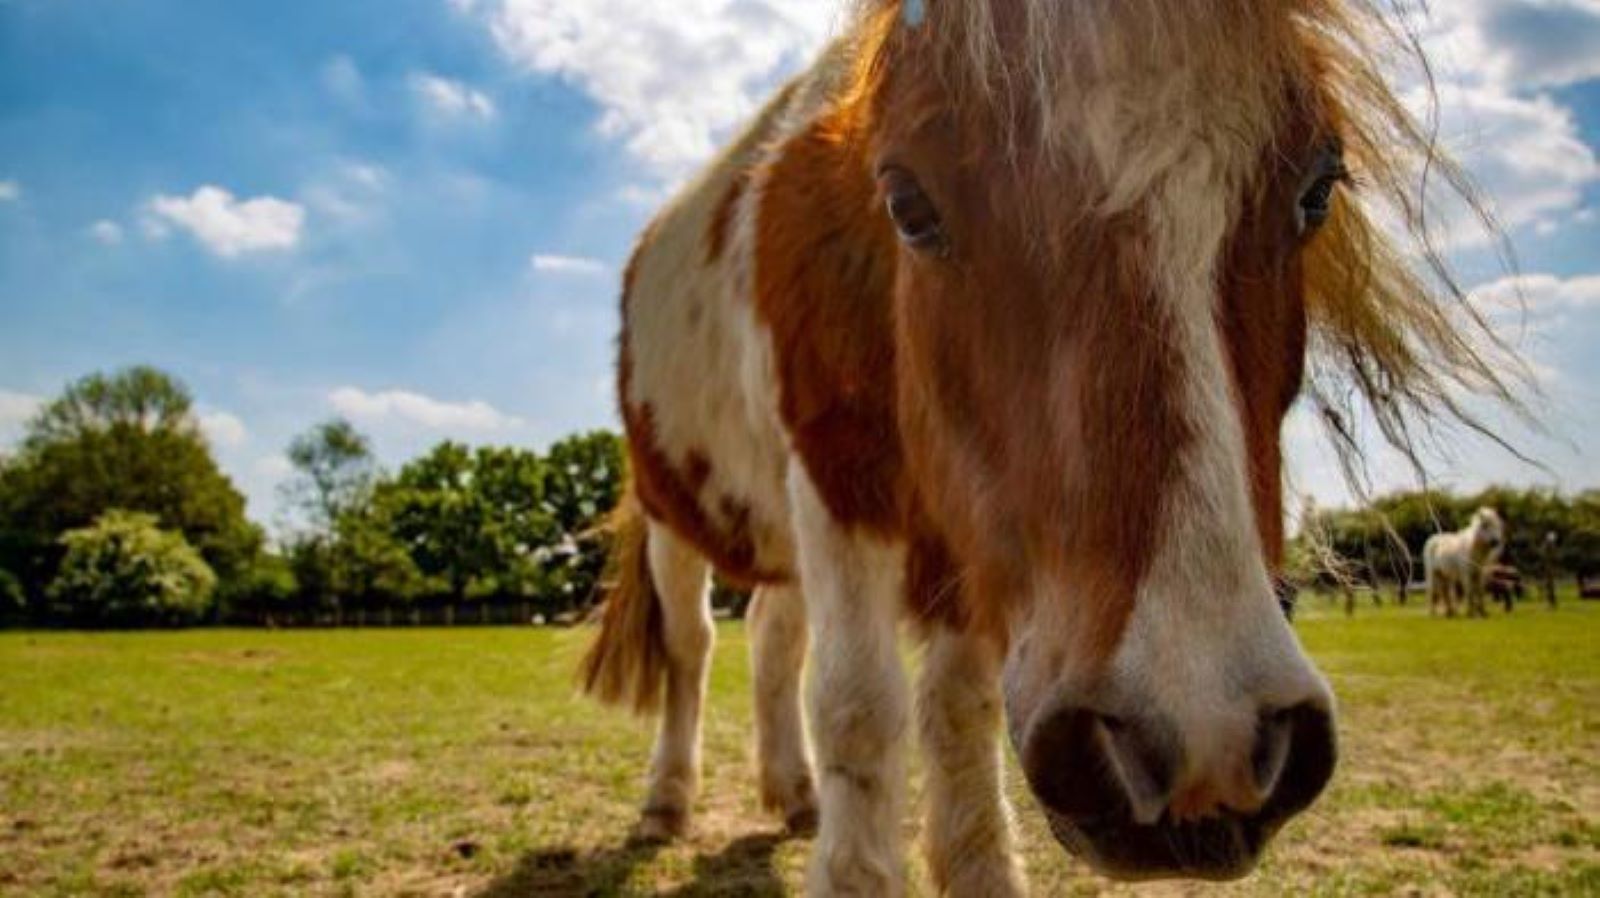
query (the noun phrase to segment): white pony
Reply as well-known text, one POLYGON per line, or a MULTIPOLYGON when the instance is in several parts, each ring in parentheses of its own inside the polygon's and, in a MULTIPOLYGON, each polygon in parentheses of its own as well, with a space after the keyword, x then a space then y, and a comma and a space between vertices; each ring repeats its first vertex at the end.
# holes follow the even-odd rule
POLYGON ((1466 528, 1458 532, 1436 534, 1426 542, 1423 553, 1430 599, 1430 613, 1437 614, 1442 605, 1447 616, 1455 616, 1457 598, 1465 603, 1467 615, 1487 617, 1484 595, 1484 573, 1497 562, 1505 545, 1505 527, 1502 519, 1493 508, 1484 507, 1477 510, 1466 528))

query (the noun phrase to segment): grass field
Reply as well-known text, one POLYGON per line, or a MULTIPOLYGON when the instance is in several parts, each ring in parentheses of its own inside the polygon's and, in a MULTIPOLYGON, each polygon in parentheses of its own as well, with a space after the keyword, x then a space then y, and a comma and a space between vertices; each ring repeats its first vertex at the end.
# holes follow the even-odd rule
MULTIPOLYGON (((586 633, 533 629, 305 632, 204 631, 166 634, 0 634, 0 894, 759 895, 795 893, 802 876, 807 843, 785 840, 758 807, 748 758, 749 706, 743 630, 731 623, 722 627, 707 728, 707 787, 697 834, 684 844, 658 849, 626 846, 650 738, 648 726, 572 699, 569 675, 586 633)), ((1156 893, 1600 895, 1600 607, 1568 601, 1555 613, 1533 605, 1487 622, 1428 620, 1417 610, 1362 611, 1354 620, 1314 611, 1298 630, 1335 685, 1342 704, 1343 763, 1326 800, 1285 832, 1259 874, 1231 887, 1159 887, 1156 893)), ((1018 791, 1028 868, 1038 896, 1111 890, 1058 852, 1018 791)))

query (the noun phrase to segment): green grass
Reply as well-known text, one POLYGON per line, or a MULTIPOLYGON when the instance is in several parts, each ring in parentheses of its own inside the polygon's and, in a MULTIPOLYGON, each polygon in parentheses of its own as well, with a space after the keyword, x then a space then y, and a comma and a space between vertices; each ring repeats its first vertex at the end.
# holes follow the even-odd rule
MULTIPOLYGON (((626 846, 649 746, 649 726, 573 699, 569 675, 586 633, 534 629, 306 632, 205 631, 155 634, 0 634, 0 895, 436 895, 785 894, 799 891, 808 844, 778 838, 776 822, 758 809, 748 755, 749 697, 743 630, 731 623, 721 629, 706 730, 707 784, 697 834, 684 844, 657 849, 626 846)), ((1600 607, 1568 601, 1556 613, 1531 605, 1487 622, 1429 620, 1417 609, 1361 609, 1353 620, 1315 604, 1297 629, 1340 693, 1343 763, 1327 798, 1282 835, 1260 872, 1240 884, 1204 890, 1240 894, 1600 895, 1600 607)), ((1024 848, 1036 895, 1090 894, 1113 888, 1062 855, 1016 788, 1024 848)))

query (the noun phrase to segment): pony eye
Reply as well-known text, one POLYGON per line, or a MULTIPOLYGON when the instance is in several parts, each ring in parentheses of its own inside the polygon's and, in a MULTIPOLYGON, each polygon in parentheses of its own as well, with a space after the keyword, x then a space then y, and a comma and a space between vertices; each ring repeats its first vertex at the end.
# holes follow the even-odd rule
POLYGON ((896 167, 887 167, 879 175, 883 188, 888 215, 895 225, 903 242, 912 249, 941 257, 948 256, 949 246, 938 210, 912 174, 904 169, 896 167))
POLYGON ((1343 162, 1342 147, 1335 143, 1323 149, 1311 171, 1311 177, 1300 196, 1296 210, 1297 233, 1305 237, 1326 223, 1331 214, 1334 194, 1338 185, 1349 180, 1350 175, 1343 162))

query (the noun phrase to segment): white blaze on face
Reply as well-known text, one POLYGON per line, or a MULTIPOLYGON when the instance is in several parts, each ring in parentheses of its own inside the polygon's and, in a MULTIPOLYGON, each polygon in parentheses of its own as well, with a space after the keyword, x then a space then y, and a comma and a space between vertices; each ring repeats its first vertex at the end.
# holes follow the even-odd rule
POLYGON ((1112 664, 1114 678, 1155 702, 1155 711, 1171 721, 1184 747, 1186 767, 1179 771, 1178 790, 1194 777, 1228 777, 1227 767, 1248 764, 1261 710, 1286 708, 1317 695, 1331 707, 1330 690, 1306 659, 1277 607, 1264 557, 1249 487, 1247 445, 1218 319, 1220 266, 1225 246, 1264 150, 1275 137, 1276 117, 1271 105, 1249 102, 1270 89, 1250 81, 1269 76, 1224 60, 1225 72, 1176 68, 1154 73, 1136 68, 1089 88, 1081 98, 1090 154, 1104 181, 1105 214, 1134 212, 1147 222, 1152 286, 1168 310, 1180 408, 1191 436, 1176 466, 1178 474, 1166 498, 1155 555, 1138 590, 1136 605, 1112 664), (1206 86, 1233 80, 1237 90, 1219 92, 1206 86))

